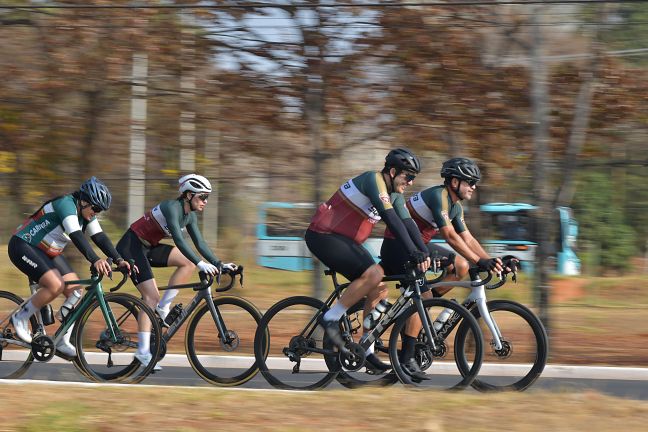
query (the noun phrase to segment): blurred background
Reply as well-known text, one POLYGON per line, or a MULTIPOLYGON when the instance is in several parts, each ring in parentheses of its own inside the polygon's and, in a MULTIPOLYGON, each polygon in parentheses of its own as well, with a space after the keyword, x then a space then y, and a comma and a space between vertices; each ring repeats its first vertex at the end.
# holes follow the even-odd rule
MULTIPOLYGON (((326 200, 342 182, 367 170, 379 170, 389 149, 405 145, 421 156, 424 170, 409 192, 440 184, 439 167, 448 157, 465 156, 477 160, 484 177, 473 200, 466 204, 468 224, 478 239, 499 239, 492 227, 523 228, 522 247, 535 247, 531 270, 532 301, 548 324, 551 274, 560 274, 558 254, 565 246, 575 253, 568 275, 602 276, 639 275, 631 284, 646 282, 648 234, 648 149, 648 1, 485 2, 313 1, 145 1, 139 2, 6 0, 0 6, 0 244, 6 244, 14 228, 47 199, 74 190, 92 174, 107 182, 113 194, 113 206, 101 221, 115 243, 130 223, 159 201, 177 197, 177 178, 192 171, 206 175, 216 187, 201 222, 206 239, 226 260, 261 265, 260 241, 272 236, 299 239, 313 211, 307 206, 326 200), (479 206, 495 202, 524 203, 534 207, 496 220, 485 217, 479 206), (266 202, 307 203, 296 208, 275 208, 263 216, 258 211, 266 202), (556 207, 569 209, 563 226, 556 207)), ((281 263, 273 268, 310 268, 308 264, 281 263)))

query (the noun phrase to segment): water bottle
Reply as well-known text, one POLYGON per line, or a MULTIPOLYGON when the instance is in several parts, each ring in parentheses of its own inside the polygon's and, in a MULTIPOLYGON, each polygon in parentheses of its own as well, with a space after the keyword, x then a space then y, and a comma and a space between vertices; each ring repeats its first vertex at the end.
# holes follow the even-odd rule
POLYGON ((56 315, 57 319, 62 322, 69 314, 77 303, 81 297, 81 290, 75 290, 65 301, 60 308, 56 315))
POLYGON ((41 317, 42 317, 43 325, 47 326, 52 324, 56 321, 54 321, 53 311, 51 305, 47 304, 40 309, 41 317))
POLYGON ((442 328, 443 324, 446 322, 453 312, 453 309, 449 308, 445 308, 439 315, 435 320, 433 324, 435 330, 438 331, 442 328))
POLYGON ((164 320, 167 325, 172 325, 181 313, 183 309, 181 303, 179 303, 174 306, 164 320))
POLYGON ((372 311, 368 314, 363 323, 363 326, 367 329, 373 329, 380 319, 382 315, 388 308, 389 304, 387 300, 383 299, 378 303, 372 311))

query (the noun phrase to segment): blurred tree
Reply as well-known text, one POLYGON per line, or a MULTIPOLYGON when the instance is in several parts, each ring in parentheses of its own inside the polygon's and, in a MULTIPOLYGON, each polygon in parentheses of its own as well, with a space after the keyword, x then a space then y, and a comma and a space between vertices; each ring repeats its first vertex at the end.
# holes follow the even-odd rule
POLYGON ((631 226, 626 224, 623 208, 614 204, 614 196, 619 190, 612 186, 609 174, 591 171, 580 176, 578 192, 575 196, 573 206, 579 222, 579 237, 582 241, 594 243, 598 252, 600 265, 605 269, 612 269, 623 270, 630 267, 630 259, 637 251, 634 240, 635 234, 631 226))

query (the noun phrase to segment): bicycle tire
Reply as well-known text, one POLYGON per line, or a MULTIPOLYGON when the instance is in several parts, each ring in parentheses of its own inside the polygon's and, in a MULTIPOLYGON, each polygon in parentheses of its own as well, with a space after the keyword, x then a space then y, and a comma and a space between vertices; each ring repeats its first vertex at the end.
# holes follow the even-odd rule
MULTIPOLYGON (((14 379, 19 378, 25 374, 34 361, 31 348, 17 345, 3 341, 0 344, 0 379, 14 379)), ((10 320, 10 314, 22 304, 24 300, 14 293, 5 291, 0 291, 0 315, 7 320, 2 324, 2 338, 15 339, 15 332, 10 320)), ((37 320, 33 315, 30 319, 32 330, 37 327, 37 320)))
POLYGON ((220 386, 238 386, 248 381, 258 373, 258 368, 254 353, 254 335, 262 315, 256 306, 244 298, 233 296, 224 296, 213 299, 213 303, 218 310, 232 340, 231 344, 226 344, 221 340, 214 320, 206 303, 196 310, 189 320, 185 336, 186 352, 190 363, 195 372, 206 381, 212 384, 220 386))
MULTIPOLYGON (((491 342, 486 350, 484 364, 480 375, 471 385, 479 391, 522 391, 528 388, 538 379, 545 367, 548 357, 548 339, 545 328, 539 319, 531 310, 519 303, 507 300, 495 300, 487 302, 487 307, 494 319, 502 335, 504 347, 499 353, 491 342), (500 372, 493 367, 496 363, 501 364, 509 360, 514 360, 507 364, 507 376, 502 376, 500 372)), ((471 311, 479 323, 484 335, 490 334, 477 308, 473 307, 471 311)), ((466 367, 464 362, 460 367, 466 367)))
POLYGON ((265 312, 255 334, 255 357, 260 371, 266 380, 275 388, 295 390, 315 390, 325 387, 335 379, 339 371, 330 371, 323 354, 315 352, 311 349, 324 350, 324 332, 317 319, 329 309, 323 302, 315 298, 304 296, 294 296, 282 300, 276 303, 265 312), (306 360, 303 365, 301 360, 306 360))
POLYGON ((75 324, 73 335, 77 352, 77 360, 73 363, 91 380, 101 382, 136 383, 143 381, 152 371, 158 357, 161 345, 161 328, 154 312, 144 301, 130 294, 105 294, 104 299, 116 320, 120 336, 117 342, 112 342, 107 336, 107 329, 105 320, 97 298, 89 305, 75 324), (153 360, 146 366, 142 366, 134 356, 138 346, 139 328, 138 324, 140 311, 144 313, 151 323, 150 342, 150 349, 153 360), (109 364, 108 359, 112 360, 113 364, 109 364), (113 357, 113 350, 117 352, 113 357))
POLYGON ((423 306, 428 314, 430 324, 446 308, 452 309, 453 322, 460 320, 465 325, 464 329, 465 335, 460 346, 457 342, 458 326, 451 326, 452 322, 447 322, 447 330, 438 331, 435 343, 438 351, 433 352, 430 347, 425 345, 425 338, 418 337, 422 342, 418 343, 415 353, 415 358, 424 372, 428 375, 429 379, 420 381, 415 380, 403 369, 400 357, 400 348, 402 344, 402 336, 409 317, 418 313, 415 305, 410 306, 407 310, 403 312, 394 325, 389 342, 390 357, 393 368, 401 382, 406 385, 418 387, 451 390, 460 390, 470 385, 477 378, 483 359, 483 337, 477 321, 471 312, 457 302, 438 298, 423 300, 423 306), (459 368, 456 357, 461 350, 466 365, 466 369, 459 368), (452 361, 442 361, 450 352, 456 358, 452 361), (444 331, 448 333, 442 337, 444 331), (473 342, 468 345, 467 341, 473 342))
MULTIPOLYGON (((368 386, 384 387, 398 382, 398 377, 394 371, 390 370, 382 374, 370 374, 365 367, 358 371, 352 372, 341 369, 335 379, 345 387, 353 389, 368 386)), ((358 343, 362 335, 362 318, 364 306, 364 298, 348 309, 347 313, 348 321, 343 321, 343 333, 352 342, 358 343), (346 328, 346 324, 349 323, 358 323, 356 327, 350 328, 346 328)), ((375 342, 375 355, 384 363, 390 364, 388 347, 384 346, 382 338, 375 342)), ((329 369, 335 370, 340 369, 339 362, 337 358, 326 356, 325 359, 328 363, 329 369)), ((389 335, 387 329, 383 335, 388 341, 389 335)))

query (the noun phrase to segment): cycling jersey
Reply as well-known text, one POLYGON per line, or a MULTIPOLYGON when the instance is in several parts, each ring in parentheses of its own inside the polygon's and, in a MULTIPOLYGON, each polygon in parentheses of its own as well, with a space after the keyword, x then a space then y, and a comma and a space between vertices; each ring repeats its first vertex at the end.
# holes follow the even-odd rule
POLYGON ((14 235, 28 243, 41 249, 50 257, 55 257, 61 254, 71 240, 69 235, 77 231, 85 232, 91 236, 103 231, 97 219, 93 217, 90 221, 86 221, 77 210, 78 199, 72 195, 65 195, 49 202, 27 219, 14 231, 14 235))
POLYGON ((216 266, 220 262, 203 239, 199 229, 195 212, 184 213, 184 201, 180 198, 173 200, 166 200, 161 202, 139 219, 131 224, 130 228, 145 245, 149 247, 157 246, 162 238, 172 238, 175 244, 179 248, 183 255, 195 264, 201 261, 200 257, 192 250, 184 239, 183 232, 185 228, 199 252, 210 262, 216 266))
MULTIPOLYGON (((407 210, 417 225, 426 244, 439 232, 439 229, 451 223, 457 233, 466 231, 464 219, 463 207, 459 201, 453 202, 444 184, 427 189, 412 196, 406 203, 407 210)), ((395 238, 389 229, 385 229, 384 237, 389 238, 395 238)))
MULTIPOLYGON (((332 233, 339 234, 352 239, 359 245, 368 239, 374 224, 381 220, 385 211, 393 208, 390 195, 382 173, 368 171, 344 183, 328 201, 319 206, 309 226, 309 230, 319 233, 328 234, 332 233)), ((410 218, 405 208, 401 207, 395 211, 401 219, 410 218)))

